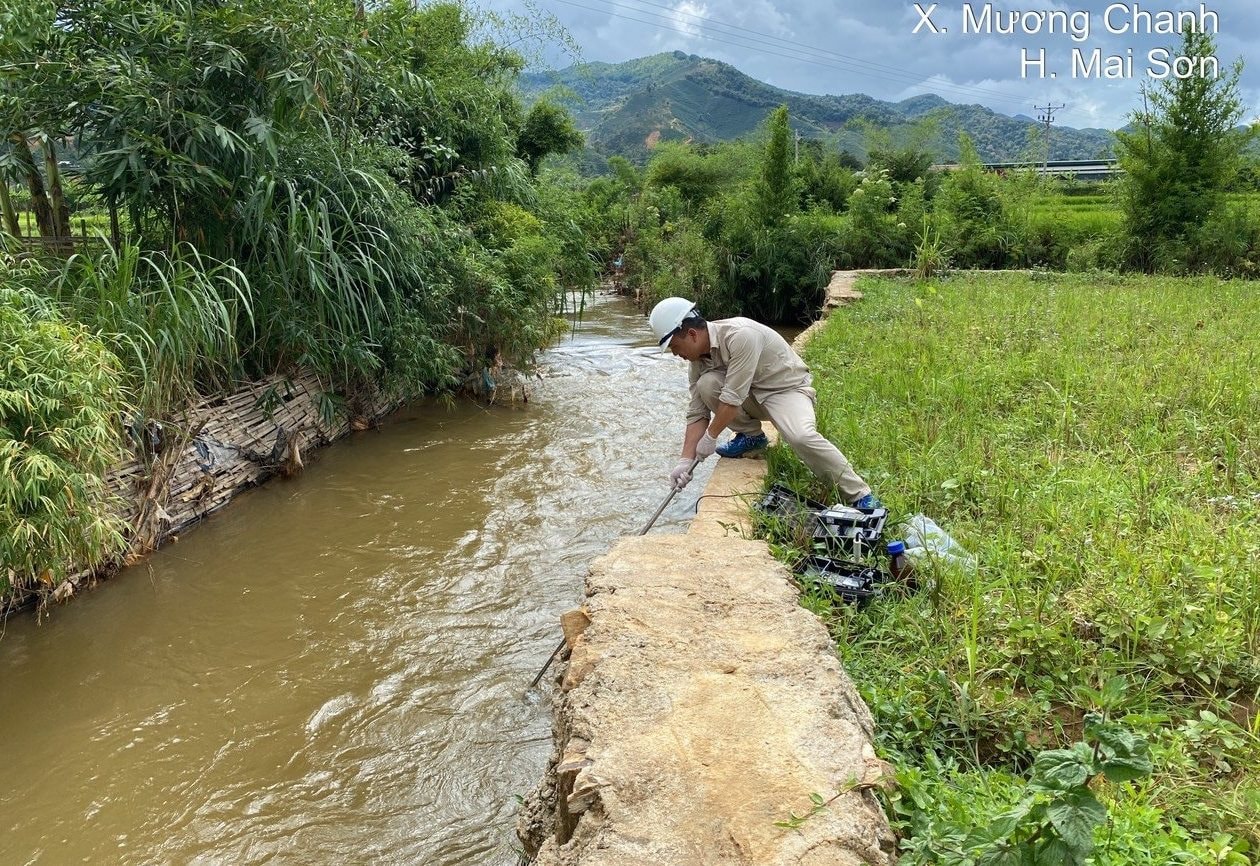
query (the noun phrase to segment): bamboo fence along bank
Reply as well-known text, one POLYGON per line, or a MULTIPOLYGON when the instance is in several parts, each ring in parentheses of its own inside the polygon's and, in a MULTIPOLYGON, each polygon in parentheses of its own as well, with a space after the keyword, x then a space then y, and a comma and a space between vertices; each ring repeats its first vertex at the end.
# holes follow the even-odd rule
MULTIPOLYGON (((129 528, 129 551, 115 566, 133 564, 171 538, 228 504, 236 494, 277 474, 291 474, 303 466, 303 454, 339 439, 355 429, 362 429, 397 405, 397 397, 380 393, 360 416, 330 418, 321 409, 324 389, 312 373, 292 378, 276 375, 250 384, 233 393, 204 399, 179 419, 161 423, 152 422, 129 431, 134 447, 132 457, 109 472, 105 482, 113 495, 115 512, 129 528)), ((70 578, 54 587, 50 577, 30 590, 16 590, 0 598, 0 612, 51 600, 63 602, 106 572, 75 568, 70 578)))

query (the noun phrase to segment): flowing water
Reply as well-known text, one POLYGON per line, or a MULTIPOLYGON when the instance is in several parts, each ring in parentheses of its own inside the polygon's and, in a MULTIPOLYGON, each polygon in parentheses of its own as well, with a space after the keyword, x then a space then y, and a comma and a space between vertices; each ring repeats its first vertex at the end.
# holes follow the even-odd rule
MULTIPOLYGON (((417 405, 324 451, 300 477, 254 490, 181 540, 37 624, 31 616, 11 619, 0 642, 0 864, 342 864, 347 863, 512 864, 517 800, 540 776, 550 750, 550 704, 524 689, 559 639, 558 614, 580 602, 583 574, 615 537, 636 533, 668 492, 666 477, 681 440, 685 365, 655 350, 644 318, 620 298, 596 297, 576 334, 544 354, 526 406, 417 405)), ((669 506, 652 533, 677 532, 694 509, 701 478, 669 506)))

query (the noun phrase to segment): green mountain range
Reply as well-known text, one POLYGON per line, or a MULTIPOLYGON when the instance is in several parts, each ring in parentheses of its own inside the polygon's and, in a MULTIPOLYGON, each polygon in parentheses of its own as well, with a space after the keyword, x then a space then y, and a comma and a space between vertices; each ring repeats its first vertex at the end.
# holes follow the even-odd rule
MULTIPOLYGON (((1042 158, 1044 150, 1039 137, 1042 126, 1030 118, 1006 116, 979 105, 956 105, 929 93, 891 104, 862 94, 816 95, 788 91, 757 80, 723 62, 674 51, 614 64, 592 62, 551 73, 526 73, 520 80, 525 98, 531 100, 548 91, 573 112, 594 156, 621 155, 641 163, 656 142, 689 140, 708 143, 739 138, 753 132, 777 105, 788 105, 792 124, 802 137, 823 139, 864 158, 873 127, 887 132, 895 146, 913 143, 931 152, 937 161, 948 162, 958 158, 958 132, 967 132, 983 159, 992 162, 1042 158)), ((1112 155, 1113 134, 1105 129, 1075 129, 1055 125, 1052 130, 1050 159, 1090 159, 1112 155)))

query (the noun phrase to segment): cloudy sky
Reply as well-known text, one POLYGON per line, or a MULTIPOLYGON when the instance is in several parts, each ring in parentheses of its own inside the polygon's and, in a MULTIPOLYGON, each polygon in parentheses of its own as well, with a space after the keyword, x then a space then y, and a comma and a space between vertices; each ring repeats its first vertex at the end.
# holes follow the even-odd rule
MULTIPOLYGON (((1260 113, 1260 21, 1252 0, 1225 0, 1204 4, 1165 0, 1149 3, 1078 2, 1074 5, 1045 0, 1019 5, 977 2, 907 2, 894 0, 485 0, 486 7, 521 12, 536 19, 549 14, 566 28, 585 60, 615 62, 665 51, 680 50, 725 61, 752 76, 784 88, 809 93, 862 93, 892 101, 931 91, 953 102, 982 104, 1002 113, 1036 116, 1035 106, 1064 105, 1055 115, 1056 124, 1116 128, 1138 103, 1139 85, 1154 73, 1173 72, 1175 53, 1149 58, 1149 50, 1176 47, 1181 38, 1167 32, 1172 16, 1189 11, 1215 37, 1221 72, 1240 56, 1246 63, 1242 82, 1247 121, 1260 113), (1010 13, 1020 15, 1011 33, 1010 13)), ((544 52, 555 67, 567 66, 573 59, 552 46, 544 52)))

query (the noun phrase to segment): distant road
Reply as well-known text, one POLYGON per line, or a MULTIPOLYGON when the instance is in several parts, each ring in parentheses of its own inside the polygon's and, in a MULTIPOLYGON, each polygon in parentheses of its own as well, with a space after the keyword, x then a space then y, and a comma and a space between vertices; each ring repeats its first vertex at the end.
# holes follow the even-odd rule
MULTIPOLYGON (((984 164, 982 168, 1001 174, 1029 169, 1039 174, 1087 180, 1106 180, 1121 174, 1123 170, 1119 168, 1117 159, 1097 159, 1095 160, 1066 160, 1043 162, 1001 162, 984 164)), ((949 171, 958 168, 957 164, 939 164, 931 167, 934 171, 949 171)))

